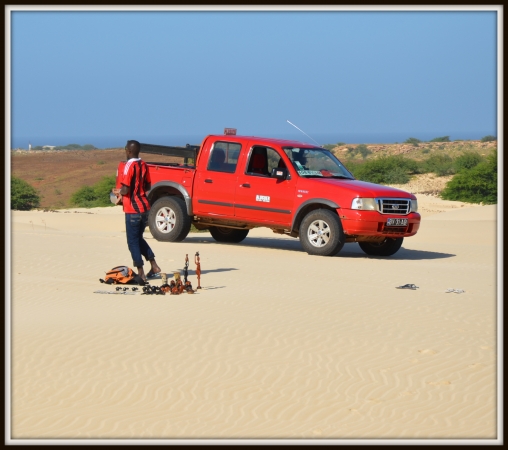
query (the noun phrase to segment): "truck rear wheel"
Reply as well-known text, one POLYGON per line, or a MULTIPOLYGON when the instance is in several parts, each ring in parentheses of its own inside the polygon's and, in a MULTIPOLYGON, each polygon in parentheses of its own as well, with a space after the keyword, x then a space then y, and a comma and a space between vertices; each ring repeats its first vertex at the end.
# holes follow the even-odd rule
POLYGON ((238 229, 224 227, 210 226, 209 229, 210 233, 214 239, 218 242, 231 243, 238 243, 244 240, 248 234, 250 230, 238 229))
POLYGON ((183 241, 187 236, 190 230, 191 224, 191 217, 187 214, 185 202, 181 199, 177 197, 166 196, 168 197, 162 197, 155 201, 150 210, 148 221, 149 228, 154 238, 159 241, 178 242, 183 241))
POLYGON ((400 248, 403 242, 403 238, 386 238, 385 240, 379 243, 367 242, 359 242, 360 247, 366 254, 376 256, 390 256, 396 253, 400 248))
POLYGON ((306 215, 301 223, 299 231, 299 236, 302 246, 307 253, 312 255, 327 256, 333 256, 341 250, 345 242, 345 238, 341 222, 338 216, 330 210, 324 209, 318 209, 312 211, 306 215))

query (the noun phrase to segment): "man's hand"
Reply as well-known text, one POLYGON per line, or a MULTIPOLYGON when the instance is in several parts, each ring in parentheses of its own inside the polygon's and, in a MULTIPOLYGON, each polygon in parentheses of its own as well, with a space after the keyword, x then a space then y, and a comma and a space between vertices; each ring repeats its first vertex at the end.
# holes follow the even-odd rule
POLYGON ((114 188, 113 187, 112 192, 117 198, 115 204, 116 205, 122 204, 122 197, 120 193, 120 189, 114 188))

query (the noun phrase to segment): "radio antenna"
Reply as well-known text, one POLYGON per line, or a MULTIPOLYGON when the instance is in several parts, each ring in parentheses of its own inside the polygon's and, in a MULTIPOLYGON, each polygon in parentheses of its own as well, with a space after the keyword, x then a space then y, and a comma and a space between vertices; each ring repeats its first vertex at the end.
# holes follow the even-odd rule
POLYGON ((322 145, 320 144, 311 137, 306 133, 298 127, 288 120, 287 121, 288 123, 296 128, 301 132, 307 136, 312 140, 319 146, 322 147, 322 145))

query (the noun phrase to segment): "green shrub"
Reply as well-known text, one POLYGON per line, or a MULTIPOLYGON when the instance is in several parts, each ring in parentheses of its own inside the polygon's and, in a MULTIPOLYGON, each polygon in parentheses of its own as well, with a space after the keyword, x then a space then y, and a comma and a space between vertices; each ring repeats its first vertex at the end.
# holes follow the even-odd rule
POLYGON ((465 152, 454 160, 454 167, 456 173, 464 169, 470 169, 478 165, 483 159, 478 153, 469 151, 465 152))
POLYGON ((323 147, 324 148, 331 151, 332 150, 337 146, 334 144, 324 144, 323 147))
POLYGON ((346 153, 348 157, 352 157, 358 154, 360 154, 364 160, 369 154, 372 154, 372 151, 368 149, 368 147, 364 144, 360 144, 355 147, 348 147, 347 149, 347 153, 346 153))
POLYGON ((445 136, 441 137, 437 137, 429 141, 430 142, 450 142, 449 136, 445 136))
POLYGON ((338 146, 343 146, 347 144, 343 142, 339 142, 335 145, 338 146))
POLYGON ((30 210, 39 207, 41 198, 37 190, 25 181, 17 177, 13 176, 11 178, 11 210, 30 210))
POLYGON ((496 137, 491 135, 488 135, 481 138, 481 142, 487 142, 496 141, 497 139, 496 137))
POLYGON ((348 157, 353 157, 356 152, 356 151, 355 147, 347 147, 347 151, 346 153, 348 157))
POLYGON ((357 178, 361 180, 381 184, 404 184, 408 182, 411 174, 418 173, 418 163, 411 159, 400 156, 381 156, 381 157, 359 164, 348 164, 348 168, 353 174, 357 178))
POLYGON ((413 145, 414 146, 419 146, 419 142, 420 144, 422 141, 416 138, 412 137, 410 137, 403 143, 408 143, 413 145))
POLYGON ((359 153, 362 157, 364 159, 370 154, 372 154, 372 151, 368 149, 368 148, 365 144, 361 144, 356 147, 356 152, 354 153, 359 153))
POLYGON ((423 148, 422 151, 423 154, 428 154, 430 151, 430 149, 428 148, 423 148))
POLYGON ((419 170, 423 173, 434 173, 439 176, 443 176, 448 175, 455 173, 454 165, 454 161, 449 155, 443 154, 434 154, 422 162, 419 170))
POLYGON ((110 201, 109 196, 111 191, 115 186, 115 176, 105 176, 98 182, 92 186, 84 186, 77 191, 71 196, 70 201, 71 206, 74 206, 86 208, 111 206, 115 205, 110 201))
POLYGON ((486 160, 469 169, 465 169, 455 175, 442 192, 441 197, 447 200, 452 200, 476 203, 493 204, 497 204, 497 151, 488 156, 486 160))

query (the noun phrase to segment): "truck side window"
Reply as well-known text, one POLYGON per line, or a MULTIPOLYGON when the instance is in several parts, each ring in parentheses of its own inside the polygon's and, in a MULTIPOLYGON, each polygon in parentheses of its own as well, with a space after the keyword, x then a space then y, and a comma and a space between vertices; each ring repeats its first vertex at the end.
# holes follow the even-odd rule
POLYGON ((230 173, 235 173, 241 148, 241 144, 228 142, 216 142, 212 150, 210 155, 207 170, 230 173))
POLYGON ((255 146, 252 150, 247 168, 247 172, 249 175, 266 176, 271 176, 272 168, 282 167, 286 167, 282 158, 278 152, 271 148, 255 146))

